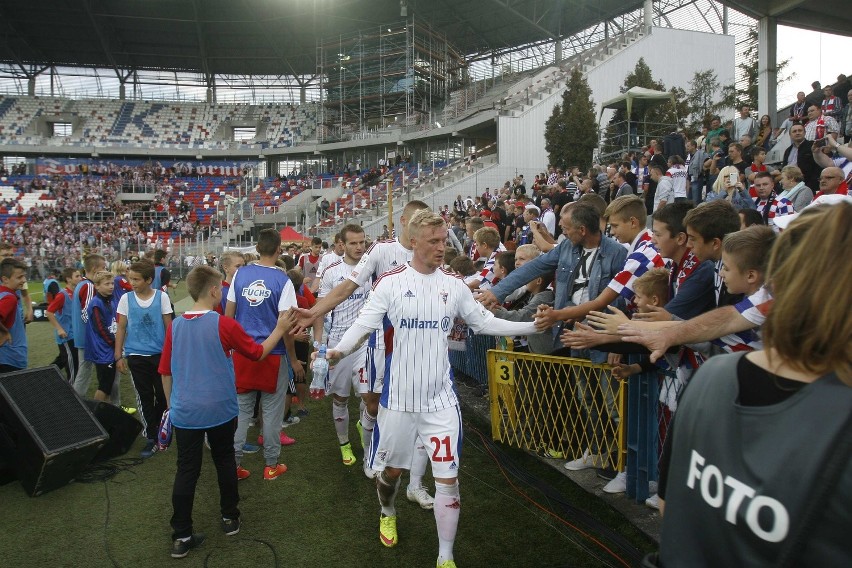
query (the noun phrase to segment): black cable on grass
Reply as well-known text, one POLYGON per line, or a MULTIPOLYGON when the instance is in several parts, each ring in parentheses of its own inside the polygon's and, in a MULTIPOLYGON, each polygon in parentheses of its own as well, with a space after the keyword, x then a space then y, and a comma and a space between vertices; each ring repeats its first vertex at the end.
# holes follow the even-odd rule
POLYGON ((81 483, 90 483, 103 482, 105 498, 105 515, 103 529, 103 540, 105 552, 113 567, 120 568, 110 549, 108 539, 108 531, 110 516, 111 501, 108 490, 108 482, 119 473, 126 471, 135 475, 131 468, 140 464, 144 461, 140 458, 113 459, 112 460, 91 464, 80 474, 76 477, 75 481, 81 483))
MULTIPOLYGON (((255 543, 259 543, 269 548, 273 556, 274 566, 276 568, 280 568, 280 560, 277 551, 274 546, 270 543, 260 539, 248 538, 243 538, 239 539, 228 539, 229 542, 248 543, 254 542, 255 543)), ((207 568, 211 557, 217 549, 220 549, 224 547, 213 547, 207 554, 205 557, 203 566, 207 568)))
POLYGON ((557 489, 520 467, 501 449, 469 422, 464 425, 469 430, 475 432, 482 442, 483 448, 492 458, 514 489, 525 498, 533 502, 537 507, 554 516, 561 522, 578 532, 625 566, 636 565, 644 555, 624 537, 587 513, 571 505, 557 489), (560 512, 568 518, 573 519, 574 524, 545 507, 523 493, 509 481, 509 476, 540 493, 551 502, 557 505, 560 512), (614 545, 615 551, 608 547, 590 533, 601 535, 614 545))
POLYGON ((104 480, 103 485, 105 494, 106 508, 104 522, 103 538, 104 546, 107 556, 114 568, 120 568, 118 563, 112 555, 109 545, 108 538, 108 529, 110 513, 110 504, 111 504, 106 480, 104 480))
POLYGON ((104 481, 109 481, 119 473, 124 472, 132 472, 132 468, 144 462, 141 458, 127 458, 123 459, 117 459, 90 464, 85 470, 75 478, 75 481, 81 483, 91 483, 104 481))

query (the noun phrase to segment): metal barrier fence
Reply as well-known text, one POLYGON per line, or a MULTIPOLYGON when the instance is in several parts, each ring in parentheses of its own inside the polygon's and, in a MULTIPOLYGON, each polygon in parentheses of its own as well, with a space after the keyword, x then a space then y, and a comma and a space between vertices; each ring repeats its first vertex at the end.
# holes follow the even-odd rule
POLYGON ((541 452, 559 452, 567 459, 580 458, 587 449, 602 457, 596 466, 624 471, 626 464, 627 446, 625 422, 622 417, 626 416, 627 389, 625 383, 612 379, 609 365, 593 364, 588 360, 495 350, 488 350, 487 357, 490 402, 493 439, 515 447, 541 452))
MULTIPOLYGON (((603 457, 594 466, 627 472, 627 496, 641 503, 649 496, 649 482, 658 480, 658 462, 682 386, 673 372, 640 373, 622 382, 612 379, 610 365, 594 364, 587 360, 490 349, 486 358, 493 439, 512 446, 548 455, 558 452, 569 460, 581 457, 586 450, 603 457)), ((627 362, 638 362, 635 356, 630 356, 627 362)))

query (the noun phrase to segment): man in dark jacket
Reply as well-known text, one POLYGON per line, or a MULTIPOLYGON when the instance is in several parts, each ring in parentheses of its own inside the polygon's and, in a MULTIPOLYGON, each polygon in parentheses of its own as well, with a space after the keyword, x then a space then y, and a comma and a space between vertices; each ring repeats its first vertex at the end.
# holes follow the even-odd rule
POLYGON ((799 167, 803 174, 805 183, 809 188, 815 188, 819 187, 819 176, 822 168, 815 162, 813 154, 813 142, 805 139, 805 129, 803 125, 799 124, 795 124, 791 127, 789 132, 792 144, 784 153, 783 162, 784 166, 791 165, 799 167))

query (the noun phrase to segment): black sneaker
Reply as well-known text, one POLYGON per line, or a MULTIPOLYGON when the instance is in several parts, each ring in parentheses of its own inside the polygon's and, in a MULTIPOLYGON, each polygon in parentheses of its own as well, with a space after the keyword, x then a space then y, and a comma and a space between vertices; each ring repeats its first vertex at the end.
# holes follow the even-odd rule
POLYGON ((147 441, 140 455, 142 459, 147 459, 153 456, 158 450, 157 444, 155 440, 147 440, 147 441))
POLYGON ((605 480, 609 481, 615 478, 618 472, 611 468, 596 468, 596 473, 599 478, 605 480))
POLYGON ((186 557, 191 549, 195 548, 201 545, 206 539, 205 535, 201 533, 197 533, 192 535, 188 540, 182 540, 178 539, 174 540, 171 551, 171 557, 178 559, 186 557))
POLYGON ((226 536, 232 536, 240 533, 241 523, 239 518, 233 519, 229 519, 223 518, 221 523, 222 529, 226 536))

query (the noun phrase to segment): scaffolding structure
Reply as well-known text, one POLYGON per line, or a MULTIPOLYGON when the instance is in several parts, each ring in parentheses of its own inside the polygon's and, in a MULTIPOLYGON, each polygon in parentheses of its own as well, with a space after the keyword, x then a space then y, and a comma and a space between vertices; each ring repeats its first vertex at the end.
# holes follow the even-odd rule
POLYGON ((459 86, 465 65, 464 58, 450 45, 445 36, 432 29, 427 23, 411 18, 394 25, 358 31, 337 37, 322 39, 317 49, 317 61, 322 103, 320 107, 320 141, 340 140, 372 134, 379 135, 383 129, 432 124, 432 111, 445 100, 450 92, 459 86))

